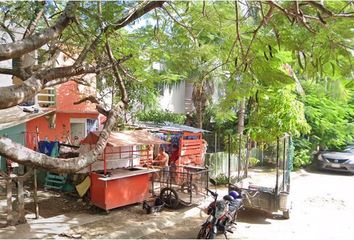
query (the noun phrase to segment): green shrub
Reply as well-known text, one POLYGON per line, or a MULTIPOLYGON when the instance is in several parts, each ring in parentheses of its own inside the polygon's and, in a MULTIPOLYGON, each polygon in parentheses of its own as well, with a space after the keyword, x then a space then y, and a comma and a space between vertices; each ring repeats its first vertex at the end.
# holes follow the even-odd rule
POLYGON ((250 157, 249 160, 249 167, 253 167, 257 166, 260 162, 260 160, 256 158, 252 157, 250 157))
POLYGON ((299 150, 295 150, 294 158, 293 163, 293 167, 296 169, 306 166, 311 164, 312 161, 311 160, 310 153, 308 149, 297 149, 299 150))
MULTIPOLYGON (((224 185, 228 184, 228 178, 225 174, 221 173, 223 174, 220 174, 215 178, 214 179, 217 185, 224 185)), ((230 181, 231 183, 235 183, 237 181, 237 177, 232 177, 231 175, 230 181)))
POLYGON ((137 118, 141 121, 149 121, 157 123, 169 122, 174 123, 180 124, 184 124, 186 117, 184 114, 180 114, 174 113, 167 111, 156 110, 152 110, 150 111, 143 111, 136 114, 137 118))

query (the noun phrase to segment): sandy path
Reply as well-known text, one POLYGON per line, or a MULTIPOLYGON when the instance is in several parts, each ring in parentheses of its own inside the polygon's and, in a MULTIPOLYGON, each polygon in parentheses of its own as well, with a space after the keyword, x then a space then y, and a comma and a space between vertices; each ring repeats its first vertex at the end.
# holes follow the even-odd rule
MULTIPOLYGON (((277 219, 271 215, 252 211, 247 211, 240 214, 237 229, 233 234, 228 234, 228 238, 239 239, 334 239, 354 239, 354 226, 353 222, 354 216, 354 176, 349 175, 324 172, 314 172, 301 171, 303 172, 292 179, 291 192, 293 203, 293 208, 291 214, 291 218, 288 220, 277 219)), ((204 217, 199 217, 191 218, 174 226, 144 237, 145 238, 157 238, 161 239, 182 238, 195 238, 197 234, 204 217)), ((223 235, 217 238, 224 239, 223 235)))

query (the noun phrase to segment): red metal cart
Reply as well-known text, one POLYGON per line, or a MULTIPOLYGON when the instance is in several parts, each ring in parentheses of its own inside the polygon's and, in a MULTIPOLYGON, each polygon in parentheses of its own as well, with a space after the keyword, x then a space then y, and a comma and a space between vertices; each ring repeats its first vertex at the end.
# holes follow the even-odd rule
MULTIPOLYGON (((149 196, 151 174, 159 170, 140 167, 140 162, 152 160, 152 153, 146 145, 161 144, 169 144, 168 142, 158 139, 148 132, 143 130, 137 130, 135 131, 127 131, 111 133, 106 147, 102 156, 98 156, 98 161, 90 166, 88 170, 91 179, 90 190, 90 196, 92 204, 107 211, 111 209, 136 203, 141 202, 149 196)), ((81 143, 80 151, 86 151, 94 146, 98 140, 99 136, 99 132, 91 132, 81 143)))

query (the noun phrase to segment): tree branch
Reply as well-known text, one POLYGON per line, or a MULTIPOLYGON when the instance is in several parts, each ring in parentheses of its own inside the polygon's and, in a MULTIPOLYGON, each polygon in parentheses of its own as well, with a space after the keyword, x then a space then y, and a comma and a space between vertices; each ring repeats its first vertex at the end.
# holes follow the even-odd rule
POLYGON ((243 57, 244 54, 243 47, 240 35, 239 19, 238 8, 238 1, 236 1, 234 2, 235 8, 236 24, 236 32, 237 40, 239 41, 240 45, 241 53, 243 57))
POLYGON ((97 99, 97 98, 91 95, 87 97, 85 97, 76 102, 74 102, 74 105, 77 105, 82 103, 88 101, 95 104, 96 106, 96 110, 100 113, 107 117, 109 115, 109 111, 105 110, 105 109, 101 103, 100 105, 100 103, 97 99))
POLYGON ((89 44, 88 44, 80 54, 78 58, 75 63, 75 65, 78 65, 82 63, 86 57, 89 52, 96 48, 103 35, 111 30, 116 30, 121 29, 150 11, 158 7, 162 7, 162 6, 165 1, 154 1, 146 3, 148 1, 144 1, 144 2, 138 5, 123 18, 122 18, 112 25, 107 25, 95 39, 89 44))
POLYGON ((262 20, 258 27, 255 30, 253 34, 252 38, 245 54, 243 57, 245 59, 247 59, 247 57, 249 53, 251 46, 258 32, 262 26, 267 24, 269 20, 272 16, 274 8, 272 5, 271 5, 269 9, 267 14, 266 15, 262 20))
MULTIPOLYGON (((196 38, 190 27, 183 23, 178 21, 178 20, 174 18, 170 12, 164 7, 162 7, 162 8, 174 22, 186 29, 189 33, 195 42, 196 38)), ((170 6, 172 7, 171 4, 170 6)))
POLYGON ((308 3, 312 6, 318 9, 323 13, 324 13, 329 16, 333 16, 333 13, 322 5, 323 4, 313 1, 307 1, 307 3, 308 3))
POLYGON ((6 60, 8 59, 17 58, 25 54, 33 51, 39 48, 53 39, 57 38, 62 32, 72 21, 75 15, 76 9, 80 2, 69 2, 66 7, 63 13, 58 20, 54 26, 50 27, 39 33, 33 35, 22 40, 17 41, 12 43, 4 44, 0 44, 0 61, 6 60))
POLYGON ((32 19, 26 29, 26 30, 23 35, 22 39, 26 38, 28 36, 32 35, 41 17, 43 16, 45 8, 45 1, 41 2, 37 2, 37 4, 43 5, 41 6, 37 6, 34 18, 32 19))
POLYGON ((18 71, 13 69, 1 68, 0 69, 0 73, 3 74, 8 75, 12 75, 17 77, 21 79, 25 79, 26 78, 23 74, 18 71))
POLYGON ((109 44, 107 40, 105 44, 108 56, 112 64, 112 66, 113 72, 115 77, 118 82, 118 84, 120 91, 121 97, 121 101, 126 105, 128 104, 129 100, 125 86, 124 82, 120 74, 116 65, 115 64, 115 60, 109 44))
POLYGON ((147 2, 149 1, 145 1, 141 4, 140 4, 131 11, 129 12, 127 16, 119 20, 113 25, 113 29, 116 30, 120 29, 126 26, 142 16, 147 13, 156 8, 161 7, 167 1, 155 1, 147 2))
MULTIPOLYGON (((73 65, 71 66, 61 67, 45 70, 33 75, 21 84, 4 87, 0 87, 0 91, 2 96, 0 99, 0 109, 3 109, 18 105, 20 103, 30 99, 36 94, 37 94, 44 88, 64 83, 70 80, 70 77, 76 76, 89 73, 96 73, 113 66, 105 66, 101 68, 97 68, 97 66, 80 66, 76 67, 73 65)), ((115 65, 123 62, 131 58, 131 55, 128 55, 117 61, 115 61, 115 65)))
POLYGON ((2 21, 0 24, 0 26, 9 36, 14 43, 16 40, 15 35, 2 21))

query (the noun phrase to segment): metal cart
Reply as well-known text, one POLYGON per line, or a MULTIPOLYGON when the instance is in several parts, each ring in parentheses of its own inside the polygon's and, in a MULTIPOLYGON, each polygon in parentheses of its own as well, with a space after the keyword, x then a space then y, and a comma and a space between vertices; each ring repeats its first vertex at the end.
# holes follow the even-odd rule
POLYGON ((166 207, 174 209, 178 208, 180 205, 189 206, 205 198, 206 194, 207 194, 206 189, 208 186, 208 182, 209 178, 208 173, 208 169, 203 167, 195 166, 190 166, 186 165, 184 166, 179 166, 175 168, 171 168, 168 170, 162 170, 159 172, 154 174, 152 178, 152 183, 153 195, 159 195, 161 199, 165 202, 166 207))
POLYGON ((242 192, 244 197, 244 204, 246 208, 258 209, 267 212, 272 213, 276 212, 281 211, 283 215, 283 218, 288 219, 290 216, 291 202, 289 198, 290 190, 290 181, 291 161, 291 157, 290 150, 292 143, 291 136, 287 135, 282 138, 277 140, 276 161, 276 174, 275 187, 271 188, 262 186, 253 185, 249 185, 248 188, 234 189, 242 192))

